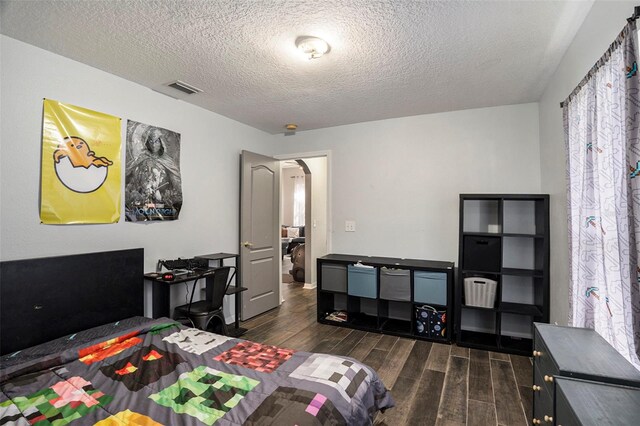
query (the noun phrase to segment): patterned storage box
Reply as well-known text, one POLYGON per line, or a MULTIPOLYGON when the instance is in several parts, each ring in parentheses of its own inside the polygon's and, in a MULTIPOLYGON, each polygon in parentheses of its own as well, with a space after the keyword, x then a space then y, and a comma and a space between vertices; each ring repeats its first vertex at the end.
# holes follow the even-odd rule
POLYGON ((416 334, 436 339, 446 339, 446 330, 447 318, 446 311, 439 311, 428 305, 424 305, 415 308, 416 328, 416 334))

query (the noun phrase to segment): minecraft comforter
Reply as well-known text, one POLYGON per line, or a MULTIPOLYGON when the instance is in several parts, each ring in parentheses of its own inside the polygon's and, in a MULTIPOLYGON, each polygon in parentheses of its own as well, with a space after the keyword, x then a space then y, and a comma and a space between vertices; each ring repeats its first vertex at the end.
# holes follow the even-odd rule
POLYGON ((301 352, 227 337, 186 327, 164 318, 104 335, 89 342, 75 335, 65 339, 67 343, 79 342, 58 352, 31 356, 20 362, 8 362, 14 355, 5 358, 0 370, 0 424, 37 425, 96 424, 100 426, 133 424, 164 425, 218 424, 223 425, 258 424, 294 425, 329 424, 371 424, 376 412, 393 406, 392 398, 374 371, 352 359, 330 355, 301 352))

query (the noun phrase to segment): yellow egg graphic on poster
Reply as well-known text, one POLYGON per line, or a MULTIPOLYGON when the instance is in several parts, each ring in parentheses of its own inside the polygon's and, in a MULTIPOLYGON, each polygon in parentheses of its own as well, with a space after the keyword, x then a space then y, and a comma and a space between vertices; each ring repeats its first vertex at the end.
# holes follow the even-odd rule
POLYGON ((96 157, 86 141, 78 137, 66 137, 58 147, 54 153, 55 172, 61 182, 69 189, 75 192, 83 193, 87 193, 95 191, 105 182, 108 172, 108 167, 114 163, 104 157, 96 157))

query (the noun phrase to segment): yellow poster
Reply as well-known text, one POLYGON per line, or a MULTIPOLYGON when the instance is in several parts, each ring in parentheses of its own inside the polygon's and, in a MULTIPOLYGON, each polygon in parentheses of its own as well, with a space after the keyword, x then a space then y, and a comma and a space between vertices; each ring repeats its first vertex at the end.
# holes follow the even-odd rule
POLYGON ((45 99, 43 103, 41 197, 40 219, 43 224, 62 224, 117 223, 120 217, 121 197, 121 122, 120 118, 52 100, 45 99))

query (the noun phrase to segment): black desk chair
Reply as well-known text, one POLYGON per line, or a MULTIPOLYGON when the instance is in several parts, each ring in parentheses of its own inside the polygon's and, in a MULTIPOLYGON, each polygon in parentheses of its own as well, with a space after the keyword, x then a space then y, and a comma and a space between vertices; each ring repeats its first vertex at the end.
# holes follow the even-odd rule
POLYGON ((207 286, 205 300, 193 302, 193 296, 197 289, 197 284, 198 280, 195 280, 189 304, 178 306, 174 308, 174 319, 186 318, 196 328, 206 331, 212 319, 217 318, 220 320, 223 334, 228 335, 226 324, 223 312, 223 299, 228 288, 235 274, 235 267, 227 266, 216 268, 212 276, 206 277, 211 280, 211 285, 207 286), (234 271, 230 278, 229 274, 232 267, 234 271))

